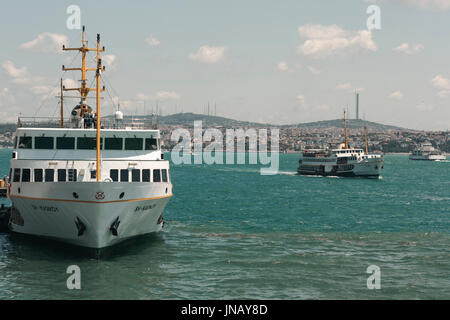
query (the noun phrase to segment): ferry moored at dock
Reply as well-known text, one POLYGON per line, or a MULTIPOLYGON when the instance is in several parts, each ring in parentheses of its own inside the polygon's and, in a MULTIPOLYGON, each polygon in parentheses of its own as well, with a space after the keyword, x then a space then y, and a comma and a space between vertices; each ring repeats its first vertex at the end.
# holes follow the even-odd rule
POLYGON ((160 231, 163 225, 162 213, 172 194, 172 187, 169 171, 169 163, 161 152, 160 133, 151 120, 125 122, 121 112, 117 111, 114 119, 100 118, 100 74, 105 69, 101 66, 100 51, 100 36, 97 37, 97 49, 86 48, 83 26, 82 48, 62 48, 66 50, 79 50, 82 54, 82 68, 62 68, 66 70, 78 70, 82 72, 81 88, 66 88, 61 85, 61 118, 19 118, 14 147, 12 155, 8 185, 8 194, 13 206, 10 211, 9 228, 14 232, 48 238, 88 248, 101 249, 139 235, 160 231), (78 91, 81 95, 80 103, 73 108, 69 119, 63 118, 63 91, 78 91), (97 68, 90 69, 86 68, 86 55, 87 51, 97 51, 97 68), (96 71, 97 86, 94 90, 86 87, 86 74, 89 70, 96 71), (90 91, 96 91, 97 108, 95 112, 87 103, 87 96, 90 91))

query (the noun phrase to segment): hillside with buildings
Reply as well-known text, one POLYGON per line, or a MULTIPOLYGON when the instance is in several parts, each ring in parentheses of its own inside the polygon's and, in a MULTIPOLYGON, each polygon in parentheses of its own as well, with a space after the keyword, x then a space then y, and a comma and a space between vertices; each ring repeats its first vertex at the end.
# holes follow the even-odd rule
MULTIPOLYGON (((245 130, 252 128, 278 128, 280 137, 279 144, 281 152, 299 152, 306 148, 323 148, 335 146, 343 141, 343 119, 330 120, 279 126, 267 124, 236 120, 222 117, 190 113, 178 113, 165 116, 158 116, 157 121, 162 137, 163 145, 166 150, 171 150, 176 143, 171 140, 171 133, 178 128, 184 128, 190 131, 192 138, 194 121, 201 120, 203 129, 214 128, 220 130, 225 137, 226 129, 233 128, 241 128, 245 130)), ((369 150, 385 152, 410 152, 418 145, 429 140, 433 145, 445 152, 450 152, 449 131, 424 131, 414 130, 362 120, 350 119, 347 123, 350 145, 361 148, 364 144, 363 126, 367 126, 367 131, 369 150)), ((12 147, 16 124, 0 124, 0 147, 12 147)), ((151 115, 143 116, 125 117, 126 120, 137 119, 151 119, 151 115)))

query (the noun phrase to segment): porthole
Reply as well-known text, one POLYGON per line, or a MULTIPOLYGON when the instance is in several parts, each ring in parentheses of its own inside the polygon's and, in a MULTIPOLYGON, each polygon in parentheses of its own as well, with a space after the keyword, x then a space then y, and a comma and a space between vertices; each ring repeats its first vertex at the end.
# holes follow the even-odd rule
POLYGON ((119 196, 120 200, 121 199, 124 197, 125 193, 123 191, 119 196))
POLYGON ((73 197, 76 199, 80 198, 79 197, 77 193, 75 192, 73 192, 73 197))

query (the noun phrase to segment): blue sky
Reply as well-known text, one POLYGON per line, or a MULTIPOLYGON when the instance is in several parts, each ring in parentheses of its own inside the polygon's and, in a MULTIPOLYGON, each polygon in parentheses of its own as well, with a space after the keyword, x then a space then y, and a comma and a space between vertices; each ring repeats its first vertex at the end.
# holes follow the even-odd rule
MULTIPOLYGON (((80 30, 71 30, 66 27, 68 5, 78 5, 81 10, 81 23, 86 25, 88 38, 93 47, 97 32, 101 34, 106 56, 107 72, 103 75, 113 85, 109 89, 114 102, 120 99, 122 108, 127 114, 149 112, 157 103, 164 115, 178 111, 202 113, 208 103, 217 105, 218 115, 244 120, 285 124, 340 118, 348 104, 350 116, 354 117, 354 90, 360 90, 360 115, 369 120, 416 129, 448 130, 450 126, 450 0, 429 0, 261 1, 233 1, 195 0, 183 1, 17 1, 4 4, 0 13, 0 31, 2 42, 0 54, 0 116, 3 121, 13 121, 19 113, 26 115, 58 115, 54 88, 58 87, 62 64, 68 65, 75 53, 63 53, 58 49, 61 43, 77 47, 80 42, 80 30), (376 4, 381 10, 381 29, 368 31, 366 8, 376 4)), ((67 87, 78 82, 79 72, 64 73, 67 87)), ((105 93, 103 114, 113 112, 113 103, 105 93)))

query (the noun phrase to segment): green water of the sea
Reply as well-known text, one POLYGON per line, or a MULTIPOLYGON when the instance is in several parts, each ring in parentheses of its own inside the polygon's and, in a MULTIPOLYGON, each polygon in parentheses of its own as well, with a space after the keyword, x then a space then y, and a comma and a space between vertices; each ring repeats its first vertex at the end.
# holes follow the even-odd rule
MULTIPOLYGON (((164 213, 166 224, 163 232, 138 238, 117 247, 107 256, 97 259, 85 255, 69 247, 10 234, 0 234, 0 299, 450 299, 450 162, 430 162, 410 161, 407 156, 386 155, 382 180, 296 176, 299 155, 280 155, 280 173, 272 176, 261 176, 257 165, 170 165, 174 194, 164 213), (78 265, 81 270, 81 290, 68 290, 66 284, 69 275, 65 272, 69 265, 78 265), (371 264, 380 268, 380 289, 367 289, 367 278, 372 275, 366 272, 371 264)), ((8 173, 10 150, 0 150, 0 177, 8 173)))

